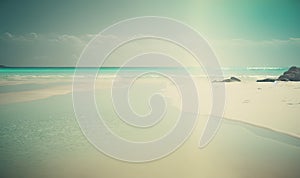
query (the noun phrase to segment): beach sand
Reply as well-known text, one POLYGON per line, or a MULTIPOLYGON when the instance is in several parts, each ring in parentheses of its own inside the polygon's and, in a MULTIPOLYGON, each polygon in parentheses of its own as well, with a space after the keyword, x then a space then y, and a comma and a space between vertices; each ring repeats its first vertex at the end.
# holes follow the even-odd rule
POLYGON ((226 84, 226 90, 227 88, 226 97, 227 99, 224 117, 238 121, 240 121, 267 128, 299 137, 300 137, 300 128, 299 130, 300 122, 300 83, 294 82, 261 83, 250 82, 248 83, 232 83, 226 84))
MULTIPOLYGON (((299 167, 300 163, 300 122, 299 118, 300 112, 300 83, 293 82, 259 83, 249 81, 238 83, 225 83, 226 93, 226 103, 222 123, 215 137, 207 147, 199 149, 199 141, 211 108, 211 94, 210 85, 218 85, 218 83, 210 84, 205 78, 197 79, 200 103, 199 121, 191 136, 181 147, 171 154, 161 159, 145 163, 132 163, 116 160, 105 155, 94 148, 83 135, 75 119, 72 102, 72 83, 68 81, 62 84, 53 83, 49 85, 38 86, 28 89, 20 89, 20 83, 9 86, 18 88, 11 91, 1 91, 0 111, 1 115, 1 126, 0 171, 1 177, 101 177, 110 178, 121 177, 136 178, 141 177, 145 178, 150 177, 177 178, 188 177, 192 178, 207 177, 239 178, 252 177, 300 177, 299 167)), ((145 94, 158 90, 166 96, 167 101, 171 103, 168 107, 172 112, 166 117, 173 119, 172 113, 180 113, 180 102, 176 88, 168 81, 155 79, 141 79, 133 90, 133 108, 138 109, 140 113, 148 112, 147 103, 140 101, 141 96, 135 93, 142 89, 145 94)), ((96 97, 99 102, 98 107, 104 107, 106 116, 114 117, 111 112, 109 97, 111 83, 110 79, 98 81, 96 85, 96 97), (101 102, 107 105, 101 105, 101 102)), ((159 137, 161 129, 170 128, 162 123, 155 135, 149 135, 147 131, 137 137, 136 129, 132 132, 117 123, 111 124, 112 129, 126 137, 139 140, 145 135, 148 139, 154 137, 159 137)))

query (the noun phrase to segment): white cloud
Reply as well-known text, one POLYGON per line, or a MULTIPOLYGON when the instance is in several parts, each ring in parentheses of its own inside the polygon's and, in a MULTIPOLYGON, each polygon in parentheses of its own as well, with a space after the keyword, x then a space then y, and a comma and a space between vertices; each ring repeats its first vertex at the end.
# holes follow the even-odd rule
POLYGON ((1 35, 0 36, 0 40, 8 41, 21 42, 30 42, 30 41, 47 43, 48 42, 54 42, 62 44, 75 45, 85 45, 96 35, 92 34, 87 34, 75 36, 76 35, 62 34, 41 34, 33 33, 35 32, 20 35, 9 33, 11 32, 6 32, 1 35))
POLYGON ((211 43, 214 50, 222 63, 229 66, 265 66, 284 66, 297 65, 299 64, 300 48, 300 38, 294 38, 280 39, 257 40, 239 39, 212 40, 211 43))
POLYGON ((11 33, 7 32, 6 32, 2 35, 4 39, 6 38, 10 39, 14 37, 13 36, 11 33))
POLYGON ((75 64, 78 57, 87 43, 91 40, 94 35, 92 34, 75 35, 63 34, 40 34, 36 33, 16 34, 8 32, 0 34, 0 44, 2 47, 0 50, 0 63, 14 66, 18 65, 23 66, 49 65, 58 66, 64 65, 71 66, 75 64))
MULTIPOLYGON (((89 41, 96 37, 96 34, 83 34, 79 35, 63 34, 39 34, 41 33, 14 34, 10 32, 0 34, 0 43, 1 47, 0 52, 0 63, 15 66, 15 65, 24 66, 34 66, 38 65, 47 66, 74 66, 76 63, 82 51, 89 41)), ((299 56, 300 42, 300 38, 294 36, 293 38, 283 39, 258 40, 240 39, 209 40, 217 54, 219 58, 229 64, 235 64, 238 62, 243 64, 249 61, 254 61, 253 64, 259 63, 264 60, 269 61, 282 61, 282 59, 289 60, 294 63, 296 57, 299 56)), ((121 50, 115 55, 127 55, 130 50, 134 48, 133 52, 138 52, 143 51, 141 45, 142 44, 146 45, 150 49, 157 49, 150 46, 154 44, 157 45, 156 43, 149 41, 146 43, 141 43, 133 42, 129 45, 121 50)), ((112 41, 117 40, 123 40, 113 36, 104 36, 103 38, 108 39, 112 41)), ((116 59, 114 62, 118 63, 120 58, 116 59)), ((102 43, 103 39, 96 42, 102 43)), ((181 57, 186 60, 186 55, 181 57)), ((164 51, 163 47, 160 48, 164 51)), ((282 63, 278 63, 279 66, 282 63)))
POLYGON ((214 45, 221 46, 239 46, 243 47, 252 46, 265 46, 265 47, 270 46, 274 46, 293 45, 300 45, 300 38, 289 38, 287 39, 280 39, 262 40, 258 40, 240 39, 236 39, 218 40, 213 40, 210 42, 214 45))
POLYGON ((13 41, 32 41, 38 39, 38 37, 39 37, 37 33, 29 33, 22 35, 16 35, 9 32, 6 32, 1 35, 0 36, 0 40, 13 41))

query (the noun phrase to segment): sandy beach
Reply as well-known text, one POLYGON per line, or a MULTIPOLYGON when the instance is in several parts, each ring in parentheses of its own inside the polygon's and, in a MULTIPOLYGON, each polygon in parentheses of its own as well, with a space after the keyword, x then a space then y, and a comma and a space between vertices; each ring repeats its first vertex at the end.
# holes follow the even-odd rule
MULTIPOLYGON (((199 120, 197 125, 189 139, 177 150, 168 156, 155 161, 139 164, 124 162, 108 157, 94 148, 85 138, 76 122, 72 102, 72 84, 70 79, 58 82, 38 82, 32 79, 31 83, 37 84, 30 87, 26 83, 11 84, 7 81, 2 85, 0 108, 3 118, 1 122, 1 138, 2 142, 1 154, 3 166, 1 171, 12 178, 22 175, 29 177, 116 177, 120 175, 124 177, 186 177, 239 177, 299 177, 298 165, 300 164, 300 134, 299 130, 300 98, 300 83, 294 82, 260 83, 250 80, 239 82, 225 83, 226 93, 226 103, 222 123, 212 142, 205 148, 199 149, 199 140, 211 110, 211 85, 220 85, 220 83, 210 83, 207 78, 195 78, 200 100, 199 120), (12 171, 16 169, 20 170, 18 172, 12 171), (249 171, 254 172, 249 176, 249 171)), ((139 141, 143 139, 151 140, 159 137, 174 124, 173 120, 180 111, 180 97, 174 84, 166 79, 152 78, 142 78, 136 82, 130 95, 133 109, 140 113, 148 112, 147 99, 153 91, 159 91, 165 96, 170 112, 166 114, 166 122, 162 122, 151 131, 131 129, 117 120, 111 106, 110 90, 114 80, 98 78, 95 85, 95 91, 98 107, 103 110, 111 129, 125 138, 139 141)))
POLYGON ((300 137, 300 132, 299 128, 300 122, 299 118, 300 110, 300 83, 294 82, 261 83, 249 82, 250 83, 232 84, 226 84, 227 93, 226 98, 227 98, 226 107, 224 115, 225 118, 229 118, 234 120, 241 121, 259 126, 268 128, 285 133, 300 137))
POLYGON ((231 0, 227 1, 187 0, 142 1, 138 0, 90 1, 19 1, 1 1, 0 10, 0 178, 300 178, 300 59, 300 1, 249 1, 231 0))
MULTIPOLYGON (((232 120, 239 121, 259 126, 268 128, 295 136, 300 138, 300 132, 299 128, 300 122, 298 118, 300 113, 300 83, 296 82, 258 83, 254 81, 244 81, 246 82, 225 83, 226 101, 223 117, 232 120)), ((6 85, 12 88, 19 88, 20 91, 16 92, 4 92, 0 93, 1 100, 0 104, 6 104, 32 101, 46 98, 58 95, 63 95, 72 93, 72 84, 70 80, 59 83, 52 82, 39 89, 30 89, 20 88, 15 82, 11 82, 12 84, 6 81, 5 84, 0 84, 2 86, 6 85)), ((139 86, 136 90, 147 88, 150 85, 159 90, 168 100, 173 106, 179 108, 180 98, 174 85, 165 79, 161 80, 157 79, 151 79, 147 78, 139 81, 139 86)), ((197 78, 196 81, 198 89, 198 93, 200 100, 200 111, 199 115, 209 115, 211 110, 211 85, 206 78, 197 78)), ((104 93, 110 92, 113 83, 113 79, 98 79, 95 84, 97 93, 97 89, 101 89, 98 91, 108 90, 104 93)), ((34 82, 43 86, 45 81, 41 82, 34 82)), ((218 83, 211 83, 214 85, 218 85, 218 83)))

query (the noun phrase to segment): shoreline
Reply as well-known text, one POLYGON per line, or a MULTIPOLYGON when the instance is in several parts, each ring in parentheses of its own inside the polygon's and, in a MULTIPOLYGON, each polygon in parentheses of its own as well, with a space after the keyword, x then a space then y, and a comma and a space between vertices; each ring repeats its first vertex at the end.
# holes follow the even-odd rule
MULTIPOLYGON (((241 82, 234 82, 224 83, 226 92, 226 102, 224 110, 223 118, 249 124, 268 129, 294 137, 300 138, 300 134, 299 130, 300 122, 298 118, 300 114, 300 98, 299 94, 300 90, 300 82, 286 82, 282 81, 274 83, 259 83, 252 81, 243 81, 241 82)), ((66 85, 64 85, 64 80, 59 80, 60 86, 55 83, 51 83, 57 79, 50 80, 46 79, 38 80, 32 79, 32 82, 30 79, 24 80, 24 84, 30 81, 37 86, 32 88, 34 89, 22 91, 22 82, 5 88, 0 93, 1 100, 0 105, 12 104, 22 102, 30 102, 36 100, 40 100, 55 96, 62 96, 72 93, 72 81, 66 79, 66 85), (9 91, 10 87, 16 87, 13 93, 9 91), (42 88, 37 88, 39 84, 46 86, 42 88)), ((178 101, 173 99, 179 99, 176 89, 162 80, 155 78, 146 78, 141 79, 140 86, 162 86, 161 89, 167 98, 176 105, 178 101)), ((201 105, 201 115, 209 114, 211 108, 210 87, 207 78, 197 78, 200 79, 196 81, 197 87, 200 87, 198 91, 201 96, 201 103, 203 100, 206 105, 201 105)), ((96 89, 101 91, 98 94, 109 92, 113 79, 106 79, 97 81, 96 89)), ((10 82, 14 83, 17 81, 5 81, 3 86, 8 86, 10 82)), ((217 85, 220 83, 214 83, 217 85)))
MULTIPOLYGON (((290 137, 294 139, 298 139, 299 143, 299 146, 295 146, 297 147, 300 147, 300 139, 300 135, 298 135, 291 133, 279 130, 264 126, 255 124, 256 123, 251 123, 236 119, 223 117, 223 119, 228 121, 233 122, 240 124, 244 124, 248 126, 259 128, 264 130, 278 134, 284 135, 288 137, 290 137)), ((262 136, 258 134, 257 134, 249 129, 245 128, 248 130, 258 136, 260 136, 264 138, 266 138, 277 141, 281 143, 282 143, 289 144, 272 138, 262 136)), ((289 145, 291 145, 290 143, 289 145)), ((292 145, 294 146, 296 145, 292 145)))

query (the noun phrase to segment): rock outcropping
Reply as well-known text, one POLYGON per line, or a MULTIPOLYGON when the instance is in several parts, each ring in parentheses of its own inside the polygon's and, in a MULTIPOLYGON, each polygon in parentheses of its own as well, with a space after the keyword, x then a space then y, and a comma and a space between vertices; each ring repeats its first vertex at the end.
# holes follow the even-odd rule
POLYGON ((284 73, 284 74, 280 76, 277 80, 282 81, 300 81, 300 66, 299 68, 295 66, 294 66, 290 68, 289 69, 289 70, 285 72, 284 73))
POLYGON ((256 82, 275 82, 277 79, 266 78, 266 79, 257 80, 256 82))
POLYGON ((284 81, 300 81, 300 67, 299 67, 294 66, 290 67, 288 71, 284 72, 283 75, 280 76, 276 79, 272 79, 268 78, 260 80, 257 80, 257 82, 267 82, 284 81))
POLYGON ((241 82, 241 80, 235 77, 230 77, 232 78, 221 80, 223 81, 214 81, 217 82, 241 82))

